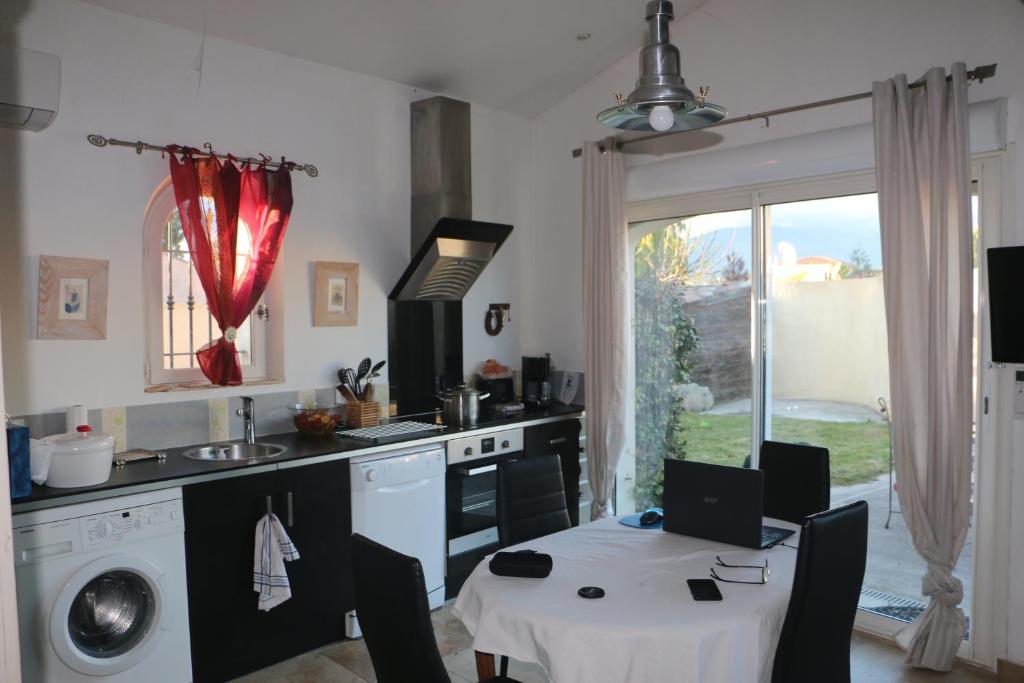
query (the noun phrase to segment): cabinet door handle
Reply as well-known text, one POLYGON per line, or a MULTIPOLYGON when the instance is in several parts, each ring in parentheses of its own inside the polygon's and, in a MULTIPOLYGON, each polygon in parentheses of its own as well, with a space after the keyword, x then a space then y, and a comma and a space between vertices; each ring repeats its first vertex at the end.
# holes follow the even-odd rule
POLYGON ((291 491, 286 492, 287 521, 287 525, 289 528, 293 527, 293 496, 291 491))
POLYGON ((266 506, 266 513, 271 515, 273 511, 272 500, 272 496, 266 496, 265 500, 266 506))
POLYGON ((564 437, 558 437, 560 438, 550 439, 549 441, 549 445, 554 445, 566 442, 568 438, 564 437))

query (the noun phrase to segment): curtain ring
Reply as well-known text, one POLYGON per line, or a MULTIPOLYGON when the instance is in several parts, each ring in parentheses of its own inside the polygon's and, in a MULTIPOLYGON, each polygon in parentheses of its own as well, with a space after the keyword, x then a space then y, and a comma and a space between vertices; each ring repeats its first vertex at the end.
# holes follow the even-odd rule
POLYGON ((202 147, 206 149, 208 154, 212 156, 214 155, 214 151, 211 143, 207 142, 205 142, 202 147))

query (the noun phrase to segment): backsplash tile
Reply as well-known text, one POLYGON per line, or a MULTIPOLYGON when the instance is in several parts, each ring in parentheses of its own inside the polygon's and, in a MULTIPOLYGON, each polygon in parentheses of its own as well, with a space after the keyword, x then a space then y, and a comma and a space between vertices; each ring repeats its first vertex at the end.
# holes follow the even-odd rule
POLYGON ((318 404, 333 405, 339 402, 336 388, 323 388, 315 390, 315 400, 318 404))
MULTIPOLYGON (((112 434, 115 439, 115 451, 139 448, 162 449, 243 438, 243 420, 234 412, 242 407, 239 397, 204 400, 190 400, 122 407, 118 406, 88 410, 89 424, 96 430, 112 434)), ((321 403, 332 404, 336 402, 335 389, 328 387, 254 395, 257 432, 258 436, 295 431, 290 407, 305 398, 321 403)), ((63 411, 13 417, 15 421, 28 427, 32 439, 65 432, 66 415, 63 411)))
POLYGON ((199 400, 132 406, 126 408, 126 418, 128 425, 128 448, 161 449, 194 444, 207 443, 209 436, 209 409, 206 401, 199 400))
POLYGON ((124 407, 102 408, 101 417, 102 431, 106 433, 111 434, 114 438, 114 452, 120 452, 127 449, 127 424, 124 407))
POLYGON ((228 398, 217 398, 208 400, 209 426, 209 442, 227 441, 230 437, 230 418, 228 410, 228 398))
POLYGON ((29 434, 31 438, 37 439, 54 434, 65 433, 66 414, 62 413, 51 413, 21 416, 18 418, 29 430, 29 434))
MULTIPOLYGON (((256 435, 261 436, 271 434, 295 431, 290 407, 299 402, 299 392, 294 390, 289 392, 278 392, 254 396, 255 405, 256 435)), ((244 437, 242 417, 236 417, 236 411, 241 409, 242 403, 240 397, 233 397, 229 399, 230 439, 239 439, 244 437)))

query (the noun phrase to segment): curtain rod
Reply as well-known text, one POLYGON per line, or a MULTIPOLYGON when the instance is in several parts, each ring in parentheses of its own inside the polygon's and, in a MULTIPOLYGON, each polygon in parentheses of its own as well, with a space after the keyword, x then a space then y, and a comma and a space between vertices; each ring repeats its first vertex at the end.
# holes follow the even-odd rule
MULTIPOLYGON (((770 117, 793 112, 807 110, 871 98, 872 91, 859 93, 823 100, 724 119, 700 128, 660 133, 654 133, 625 140, 617 139, 615 143, 616 150, 620 150, 629 145, 653 139, 673 136, 710 128, 761 119, 768 121, 770 117)), ((976 81, 980 83, 986 79, 994 77, 996 70, 997 64, 976 67, 967 73, 968 81, 976 81)), ((582 154, 582 148, 574 148, 572 152, 572 158, 579 158, 582 154)), ((910 84, 909 88, 916 88, 924 85, 924 81, 918 81, 910 84)), ((606 147, 599 144, 599 151, 604 152, 606 147)), ((947 82, 951 78, 947 75, 947 82)))
MULTIPOLYGON (((277 168, 285 167, 289 170, 303 170, 309 177, 316 178, 319 173, 317 167, 311 164, 304 164, 288 161, 282 156, 280 161, 272 161, 270 157, 260 153, 259 158, 251 157, 241 157, 214 152, 211 144, 207 142, 202 146, 207 150, 203 152, 193 149, 193 156, 211 158, 232 159, 241 163, 254 163, 277 168)), ((143 151, 159 151, 163 153, 171 153, 170 146, 158 145, 141 141, 132 142, 109 138, 96 134, 89 134, 87 138, 88 142, 97 147, 113 146, 130 147, 135 149, 136 153, 141 155, 143 151)))

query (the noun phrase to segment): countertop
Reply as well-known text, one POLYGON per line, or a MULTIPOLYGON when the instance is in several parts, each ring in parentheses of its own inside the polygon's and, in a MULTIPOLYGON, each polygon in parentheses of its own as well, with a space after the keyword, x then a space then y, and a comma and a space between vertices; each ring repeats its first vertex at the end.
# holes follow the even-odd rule
POLYGON ((507 428, 582 417, 585 409, 579 405, 557 405, 544 409, 529 409, 520 414, 493 419, 485 415, 476 425, 450 426, 437 433, 423 432, 378 443, 336 435, 310 436, 296 432, 259 436, 256 441, 284 446, 288 450, 282 455, 252 463, 245 461, 199 461, 185 458, 183 452, 198 444, 191 444, 168 450, 164 461, 147 461, 113 468, 109 481, 95 486, 74 488, 55 488, 33 485, 29 496, 12 500, 12 514, 140 492, 187 485, 192 483, 275 470, 282 466, 291 467, 301 465, 298 461, 313 458, 318 460, 346 458, 418 445, 442 442, 476 433, 482 434, 507 428))

